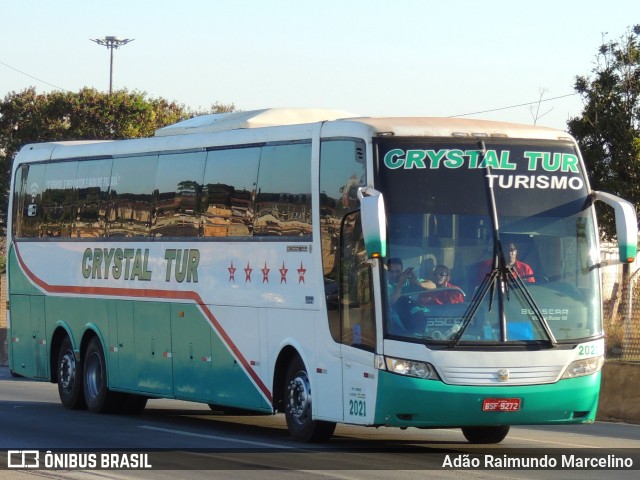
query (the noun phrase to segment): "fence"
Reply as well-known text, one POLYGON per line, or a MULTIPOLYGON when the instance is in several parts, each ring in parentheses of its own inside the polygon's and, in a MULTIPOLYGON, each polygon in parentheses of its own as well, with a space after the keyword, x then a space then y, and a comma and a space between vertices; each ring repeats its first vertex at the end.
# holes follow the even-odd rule
MULTIPOLYGON (((603 320, 605 332, 605 341, 606 355, 608 359, 640 363, 640 266, 637 259, 632 265, 615 265, 602 268, 603 290, 603 320)), ((603 259, 617 258, 617 250, 604 246, 602 253, 603 259)))

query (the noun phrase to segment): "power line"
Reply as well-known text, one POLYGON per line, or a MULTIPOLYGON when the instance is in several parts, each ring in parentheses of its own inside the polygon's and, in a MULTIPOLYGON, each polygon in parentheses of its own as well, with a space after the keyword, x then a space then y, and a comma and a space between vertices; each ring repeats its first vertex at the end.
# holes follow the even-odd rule
MULTIPOLYGON (((501 107, 479 111, 447 116, 450 118, 461 117, 499 111, 542 103, 578 95, 580 93, 572 93, 563 95, 524 103, 501 107)), ((19 73, 45 84, 64 91, 68 91, 67 89, 57 86, 20 70, 4 62, 0 61, 0 64, 5 66, 19 73)))
POLYGON ((31 78, 37 81, 53 87, 60 90, 64 91, 68 91, 67 89, 60 87, 43 80, 36 77, 18 69, 4 62, 0 61, 0 64, 4 65, 4 66, 13 70, 21 74, 31 78))
POLYGON ((504 110, 541 103, 560 99, 572 96, 579 95, 579 93, 573 93, 559 96, 546 99, 540 99, 535 101, 514 105, 502 107, 480 111, 449 116, 449 118, 460 117, 486 113, 504 110))

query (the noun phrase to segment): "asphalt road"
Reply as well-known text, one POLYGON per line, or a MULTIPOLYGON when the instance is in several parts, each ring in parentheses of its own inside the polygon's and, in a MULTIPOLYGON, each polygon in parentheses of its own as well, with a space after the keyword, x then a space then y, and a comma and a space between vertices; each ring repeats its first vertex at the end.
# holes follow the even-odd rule
MULTIPOLYGON (((170 400, 150 400, 142 415, 136 416, 92 414, 86 411, 67 411, 60 405, 56 385, 11 377, 7 368, 0 367, 0 478, 146 478, 153 479, 200 478, 284 479, 293 478, 387 479, 432 478, 554 478, 560 476, 564 479, 638 478, 640 462, 640 425, 606 423, 561 427, 513 427, 509 435, 501 444, 491 447, 468 444, 459 429, 424 430, 414 429, 370 428, 339 425, 332 441, 319 445, 306 445, 294 442, 289 438, 283 416, 226 416, 212 413, 207 405, 170 400), (58 469, 6 469, 10 453, 12 465, 18 463, 21 455, 17 451, 36 450, 42 466, 48 451, 58 463, 58 469), (505 467, 506 462, 524 462, 521 458, 533 458, 539 468, 517 470, 505 467), (592 465, 600 457, 626 465, 616 471, 592 465), (99 466, 104 456, 114 455, 112 469, 81 468, 99 466), (555 458, 557 467, 568 461, 571 468, 560 471, 549 466, 555 458), (152 465, 152 469, 126 469, 137 462, 152 465), (578 460, 593 463, 585 468, 575 467, 578 460), (473 468, 473 462, 482 468, 473 468)), ((25 465, 33 460, 34 452, 27 452, 25 465)))

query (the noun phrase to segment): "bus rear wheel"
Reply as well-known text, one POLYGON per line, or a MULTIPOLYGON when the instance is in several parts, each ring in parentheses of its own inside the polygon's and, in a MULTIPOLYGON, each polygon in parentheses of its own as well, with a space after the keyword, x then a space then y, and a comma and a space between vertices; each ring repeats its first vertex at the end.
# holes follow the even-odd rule
POLYGON ((111 412, 117 404, 117 395, 108 389, 105 355, 100 341, 97 337, 93 337, 89 343, 85 354, 84 369, 84 394, 86 403, 89 410, 94 413, 104 413, 111 412))
POLYGON ((326 441, 332 436, 337 423, 316 420, 312 420, 312 393, 309 378, 305 366, 300 357, 296 356, 288 367, 284 391, 285 417, 290 435, 296 440, 304 442, 321 442, 326 441))
POLYGON ((63 341, 59 352, 57 366, 58 366, 57 381, 59 397, 62 405, 67 409, 81 409, 86 408, 83 389, 82 374, 82 363, 77 361, 70 338, 65 337, 63 341))
POLYGON ((511 427, 507 425, 505 426, 494 426, 472 427, 462 427, 461 429, 464 436, 470 443, 477 444, 493 444, 500 443, 507 435, 511 427))

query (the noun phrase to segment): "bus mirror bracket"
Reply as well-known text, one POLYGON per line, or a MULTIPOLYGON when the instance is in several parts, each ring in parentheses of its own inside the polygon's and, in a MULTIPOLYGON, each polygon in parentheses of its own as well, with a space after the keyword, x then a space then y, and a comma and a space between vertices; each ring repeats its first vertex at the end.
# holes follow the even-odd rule
POLYGON ((633 204, 614 195, 604 192, 594 191, 593 196, 594 200, 598 200, 610 206, 614 209, 615 216, 616 232, 618 243, 619 259, 619 263, 632 263, 635 259, 637 254, 638 228, 635 208, 633 204))
POLYGON ((386 217, 384 205, 384 201, 382 193, 370 187, 360 187, 356 193, 360 202, 361 212, 361 220, 366 252, 368 258, 382 258, 386 256, 386 217))

